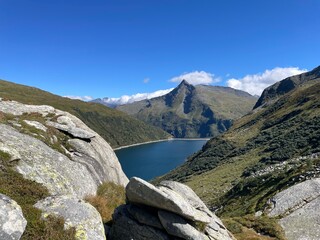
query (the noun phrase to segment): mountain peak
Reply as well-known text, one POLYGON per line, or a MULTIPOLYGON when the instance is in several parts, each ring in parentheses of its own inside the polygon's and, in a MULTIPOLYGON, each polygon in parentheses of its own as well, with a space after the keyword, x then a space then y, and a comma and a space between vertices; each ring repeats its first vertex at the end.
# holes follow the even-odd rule
POLYGON ((184 79, 180 82, 179 86, 182 85, 180 86, 184 85, 188 86, 192 85, 188 82, 186 82, 188 81, 184 79))

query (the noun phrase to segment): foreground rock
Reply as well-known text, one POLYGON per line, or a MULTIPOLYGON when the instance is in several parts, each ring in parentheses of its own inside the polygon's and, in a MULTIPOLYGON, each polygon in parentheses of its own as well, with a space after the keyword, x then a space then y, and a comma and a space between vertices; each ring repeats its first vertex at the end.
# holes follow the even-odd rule
POLYGON ((27 178, 33 180, 46 186, 51 194, 55 194, 66 195, 70 194, 82 198, 87 195, 96 193, 97 186, 106 181, 110 181, 125 186, 128 180, 123 172, 116 156, 108 143, 76 117, 66 112, 61 111, 49 106, 44 106, 26 105, 12 101, 0 101, 0 111, 6 114, 11 114, 17 117, 10 121, 12 128, 6 124, 0 124, 0 150, 6 152, 15 157, 18 162, 16 169, 27 178), (29 135, 23 133, 24 129, 20 122, 25 122, 29 125, 31 124, 37 129, 41 128, 41 132, 37 134, 29 135), (28 114, 37 114, 43 117, 38 117, 44 124, 37 123, 28 119, 20 120, 21 117, 28 118, 28 114), (64 153, 57 151, 44 142, 45 136, 50 137, 53 144, 61 149, 64 149, 64 153), (61 140, 50 132, 44 133, 49 126, 57 129, 62 133, 61 140))
POLYGON ((13 200, 6 196, 2 194, 0 194, 0 239, 3 240, 13 240, 20 239, 25 229, 27 222, 24 217, 20 206, 13 200))
POLYGON ((268 215, 273 216, 280 217, 280 223, 284 230, 288 240, 311 240, 320 239, 320 227, 319 229, 320 217, 319 209, 320 203, 320 178, 309 180, 293 186, 275 195, 270 201, 273 205, 268 215))
POLYGON ((180 183, 169 181, 161 182, 158 188, 140 178, 131 178, 126 188, 127 204, 122 206, 117 209, 113 216, 113 224, 110 233, 110 239, 117 239, 121 240, 132 239, 138 240, 155 239, 192 239, 207 240, 211 239, 220 240, 227 240, 234 239, 221 222, 205 205, 190 188, 180 183))
POLYGON ((76 232, 76 239, 82 240, 87 239, 102 240, 106 239, 105 235, 104 228, 100 214, 97 211, 93 206, 85 202, 74 197, 66 196, 56 196, 54 197, 49 197, 43 200, 38 202, 35 206, 43 211, 42 216, 44 218, 50 214, 59 216, 65 218, 65 229, 68 229, 75 226, 76 232))
MULTIPOLYGON (((123 172, 115 154, 107 142, 95 132, 88 127, 80 120, 71 114, 56 109, 50 106, 25 105, 14 101, 3 101, 0 97, 0 151, 6 153, 10 156, 9 161, 13 168, 26 178, 41 184, 46 187, 52 196, 37 203, 36 207, 43 210, 43 218, 50 214, 61 216, 65 219, 65 228, 75 227, 77 232, 77 239, 105 239, 104 228, 100 215, 91 205, 80 200, 89 195, 95 195, 99 185, 105 182, 112 182, 116 184, 125 186, 129 181, 123 172)), ((5 198, 0 195, 0 239, 19 239, 22 234, 27 223, 22 216, 21 209, 5 198)))

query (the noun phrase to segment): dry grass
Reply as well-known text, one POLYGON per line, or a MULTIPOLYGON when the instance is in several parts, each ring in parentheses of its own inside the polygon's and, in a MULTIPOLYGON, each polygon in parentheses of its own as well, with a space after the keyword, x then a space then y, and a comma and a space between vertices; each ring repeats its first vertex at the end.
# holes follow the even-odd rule
POLYGON ((125 191, 124 187, 111 182, 106 182, 99 186, 99 187, 97 191, 97 195, 93 196, 88 196, 84 199, 96 208, 100 214, 104 223, 109 223, 112 219, 112 215, 115 209, 116 208, 120 205, 125 203, 125 191))

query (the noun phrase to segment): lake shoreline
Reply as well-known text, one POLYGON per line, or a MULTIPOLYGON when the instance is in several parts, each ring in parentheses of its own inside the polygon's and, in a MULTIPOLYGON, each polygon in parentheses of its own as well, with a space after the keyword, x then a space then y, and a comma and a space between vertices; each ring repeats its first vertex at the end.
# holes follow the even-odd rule
POLYGON ((207 141, 211 139, 209 138, 167 138, 169 139, 165 139, 150 141, 139 143, 129 145, 118 147, 113 149, 114 151, 118 150, 135 146, 138 146, 148 144, 161 142, 168 141, 186 141, 190 140, 191 141, 195 141, 199 140, 200 141, 207 140, 207 141))

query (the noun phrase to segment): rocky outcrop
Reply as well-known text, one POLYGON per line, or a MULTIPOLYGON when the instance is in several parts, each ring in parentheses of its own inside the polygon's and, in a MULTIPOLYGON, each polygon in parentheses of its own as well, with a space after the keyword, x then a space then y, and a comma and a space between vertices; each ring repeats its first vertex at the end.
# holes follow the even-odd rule
POLYGON ((16 168, 18 172, 28 179, 33 180, 44 185, 48 189, 51 194, 70 194, 82 198, 89 194, 95 194, 98 184, 85 166, 77 162, 72 161, 66 156, 59 152, 54 150, 40 140, 25 134, 20 133, 14 128, 0 123, 0 150, 8 153, 14 155, 18 162, 16 168))
POLYGON ((0 194, 0 239, 3 240, 13 240, 20 239, 25 229, 27 222, 24 217, 20 206, 13 200, 6 196, 2 194, 0 194))
MULTIPOLYGON (((4 101, 0 99, 0 151, 10 155, 10 162, 15 170, 27 178, 45 186, 52 196, 38 202, 35 206, 43 211, 44 218, 51 214, 61 216, 65 219, 65 228, 75 227, 77 232, 76 239, 105 239, 104 227, 100 216, 96 209, 81 199, 88 195, 95 195, 98 186, 104 182, 111 182, 125 186, 128 180, 123 172, 115 154, 107 142, 95 132, 88 127, 80 120, 72 115, 49 106, 26 105, 13 101, 4 101)), ((3 205, 0 218, 4 225, 0 231, 0 239, 18 239, 23 232, 27 222, 15 216, 13 211, 8 206, 3 205), (16 225, 12 222, 16 220, 16 225)))
POLYGON ((26 105, 11 101, 0 101, 0 111, 4 113, 16 116, 11 122, 13 127, 3 124, 0 125, 0 149, 19 159, 16 169, 27 178, 43 184, 48 188, 51 194, 71 194, 81 198, 90 194, 95 194, 98 185, 106 181, 110 181, 125 186, 128 180, 123 172, 115 154, 107 142, 96 133, 85 125, 81 120, 70 114, 53 108, 49 106, 42 106, 26 105), (23 133, 23 127, 19 122, 20 115, 27 119, 28 115, 36 113, 42 115, 43 124, 24 119, 27 124, 46 132, 46 128, 54 127, 63 133, 63 140, 59 141, 55 135, 47 134, 56 145, 65 150, 65 155, 42 142, 43 134, 33 135, 28 135, 23 133), (67 147, 61 142, 67 142, 67 147))
POLYGON ((91 205, 82 200, 80 200, 74 197, 66 196, 53 196, 45 199, 36 203, 35 207, 36 207, 42 210, 42 217, 46 218, 49 214, 59 216, 65 219, 64 229, 68 229, 75 226, 76 232, 76 239, 83 240, 88 239, 101 240, 106 239, 101 217, 95 208, 91 205))
POLYGON ((270 211, 268 215, 281 218, 279 222, 284 230, 288 240, 297 240, 301 239, 308 240, 320 239, 320 231, 319 227, 320 217, 319 209, 320 199, 320 178, 309 180, 304 182, 297 184, 277 194, 269 201, 272 206, 270 211))
POLYGON ((256 103, 254 107, 254 109, 264 105, 269 104, 274 101, 281 96, 282 96, 298 87, 298 86, 310 81, 314 80, 320 77, 320 66, 319 66, 311 71, 301 74, 289 77, 270 86, 265 89, 260 97, 256 103))
POLYGON ((118 207, 113 216, 113 224, 109 234, 110 239, 119 239, 123 240, 128 239, 142 240, 151 239, 203 239, 208 240, 212 239, 219 240, 227 240, 234 239, 221 222, 205 205, 190 188, 180 183, 169 181, 162 182, 156 187, 149 183, 141 179, 135 177, 131 179, 126 188, 127 204, 118 207))

